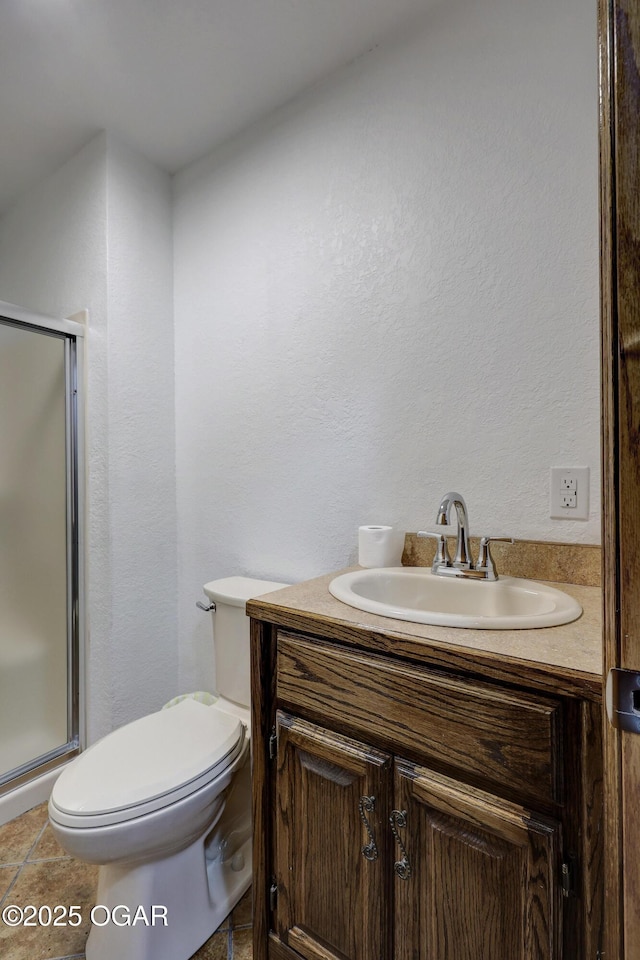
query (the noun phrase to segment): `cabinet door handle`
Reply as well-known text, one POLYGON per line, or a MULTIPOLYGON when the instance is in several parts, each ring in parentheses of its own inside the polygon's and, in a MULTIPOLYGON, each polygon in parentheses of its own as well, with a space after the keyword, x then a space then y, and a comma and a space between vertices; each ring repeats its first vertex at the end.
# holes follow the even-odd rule
POLYGON ((367 860, 374 861, 378 858, 378 852, 374 837, 368 820, 365 811, 372 812, 375 804, 375 797, 371 796, 362 796, 359 801, 359 813, 368 835, 369 839, 369 843, 362 847, 361 851, 363 855, 367 860))
POLYGON ((398 828, 406 828, 407 811, 393 810, 389 818, 391 829, 395 840, 402 854, 402 858, 394 863, 394 870, 400 879, 407 880, 411 877, 412 873, 410 864, 405 847, 399 835, 398 828))

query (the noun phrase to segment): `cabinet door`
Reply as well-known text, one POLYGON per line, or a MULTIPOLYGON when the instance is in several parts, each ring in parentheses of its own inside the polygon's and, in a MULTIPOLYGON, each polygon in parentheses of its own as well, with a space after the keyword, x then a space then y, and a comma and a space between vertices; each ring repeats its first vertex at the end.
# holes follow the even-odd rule
POLYGON ((560 824, 534 815, 525 809, 412 764, 395 761, 395 809, 391 816, 396 840, 395 869, 395 939, 394 960, 559 960, 561 939, 560 892, 556 876, 560 846, 560 824))
POLYGON ((361 743, 282 713, 277 714, 278 748, 276 790, 275 858, 277 890, 276 927, 281 940, 307 960, 384 960, 390 956, 390 834, 387 823, 392 784, 391 757, 361 743))

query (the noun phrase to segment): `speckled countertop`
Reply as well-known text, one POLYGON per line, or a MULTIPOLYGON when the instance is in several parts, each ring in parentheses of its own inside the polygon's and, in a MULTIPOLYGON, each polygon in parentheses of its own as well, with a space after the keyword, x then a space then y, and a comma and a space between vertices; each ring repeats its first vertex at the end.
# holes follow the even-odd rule
POLYGON ((559 583, 550 584, 573 596, 582 605, 583 613, 575 622, 556 627, 521 630, 486 630, 451 628, 413 623, 382 617, 353 608, 335 599, 328 591, 328 584, 335 576, 348 571, 342 570, 288 587, 249 601, 247 611, 251 617, 276 625, 362 647, 378 653, 392 653, 438 666, 463 669, 552 691, 597 700, 601 697, 602 671, 602 632, 601 591, 599 587, 559 583))

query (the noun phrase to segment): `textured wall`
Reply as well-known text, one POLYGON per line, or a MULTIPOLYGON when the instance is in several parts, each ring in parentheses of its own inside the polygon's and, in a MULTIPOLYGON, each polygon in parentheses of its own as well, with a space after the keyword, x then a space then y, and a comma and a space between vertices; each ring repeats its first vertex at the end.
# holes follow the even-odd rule
POLYGON ((88 729, 90 741, 131 719, 155 709, 176 692, 177 672, 173 370, 171 202, 169 177, 113 139, 101 134, 54 174, 24 196, 0 222, 0 298, 51 315, 65 317, 87 307, 89 315, 87 408, 88 543, 88 729))
POLYGON ((111 573, 114 589, 111 627, 112 723, 114 727, 157 709, 176 694, 178 667, 177 616, 175 448, 171 194, 170 178, 133 150, 109 136, 107 157, 109 381, 109 464, 111 573))
POLYGON ((60 316, 89 308, 90 634, 90 732, 93 737, 160 704, 176 691, 176 583, 179 588, 180 690, 213 685, 210 620, 192 606, 204 581, 236 572, 296 581, 355 561, 357 525, 383 521, 411 531, 432 524, 440 494, 454 486, 468 497, 473 532, 590 542, 599 540, 597 113, 595 11, 578 0, 517 5, 504 0, 452 1, 430 11, 421 30, 382 46, 175 178, 175 465, 168 178, 110 138, 100 137, 22 201, 0 222, 0 298, 60 316), (548 518, 548 470, 551 465, 590 465, 592 472, 591 517, 573 524, 548 518))
POLYGON ((422 29, 375 50, 220 151, 177 175, 174 194, 177 459, 181 658, 181 688, 211 683, 209 624, 192 607, 203 581, 237 572, 297 581, 355 561, 357 525, 382 521, 410 531, 433 524, 440 494, 453 487, 467 496, 473 531, 544 539, 599 541, 597 101, 595 8, 578 0, 515 5, 508 0, 440 3, 424 20, 422 29), (588 465, 592 472, 591 518, 585 523, 549 520, 548 479, 551 465, 588 465))
POLYGON ((89 735, 103 733, 111 728, 111 680, 110 635, 112 591, 110 548, 108 468, 107 262, 107 207, 106 136, 99 135, 51 176, 24 195, 0 221, 0 298, 52 316, 64 317, 86 308, 89 313, 87 388, 86 400, 88 501, 87 562, 88 623, 87 654, 88 678, 86 690, 89 712, 89 735))

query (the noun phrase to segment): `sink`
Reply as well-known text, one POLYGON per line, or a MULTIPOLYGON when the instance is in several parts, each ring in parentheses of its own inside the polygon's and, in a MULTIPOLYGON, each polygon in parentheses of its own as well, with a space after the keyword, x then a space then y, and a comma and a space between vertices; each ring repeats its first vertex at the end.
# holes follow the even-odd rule
POLYGON ((573 621, 581 615, 582 607, 574 598, 555 588, 530 580, 504 576, 493 582, 438 576, 425 568, 396 567, 358 570, 340 575, 330 582, 329 591, 337 599, 353 607, 382 616, 412 622, 463 628, 501 630, 527 629, 560 625, 573 621))

